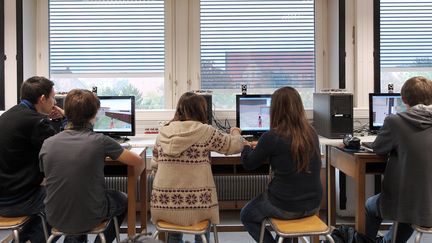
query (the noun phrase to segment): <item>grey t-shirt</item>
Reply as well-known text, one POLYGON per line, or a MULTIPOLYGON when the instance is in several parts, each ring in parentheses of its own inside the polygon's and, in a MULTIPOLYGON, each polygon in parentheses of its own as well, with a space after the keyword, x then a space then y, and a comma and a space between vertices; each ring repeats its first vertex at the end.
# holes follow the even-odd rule
POLYGON ((117 159, 124 150, 115 140, 102 134, 95 133, 89 130, 66 130, 44 141, 39 156, 41 169, 45 173, 47 194, 45 200, 47 219, 50 224, 57 229, 71 233, 78 233, 86 231, 92 228, 104 220, 107 213, 107 200, 105 194, 104 168, 105 158, 108 156, 113 159, 117 159))

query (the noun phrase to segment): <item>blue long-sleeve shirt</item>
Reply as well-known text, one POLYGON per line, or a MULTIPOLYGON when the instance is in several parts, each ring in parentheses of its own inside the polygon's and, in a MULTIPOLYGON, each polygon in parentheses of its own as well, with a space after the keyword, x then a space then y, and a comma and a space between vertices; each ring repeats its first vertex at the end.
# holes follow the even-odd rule
MULTIPOLYGON (((296 162, 292 160, 291 147, 292 137, 285 139, 277 135, 272 130, 263 134, 259 140, 257 146, 253 149, 246 145, 241 155, 241 160, 244 168, 249 170, 256 169, 266 161, 270 163, 274 176, 268 186, 267 192, 271 203, 275 206, 285 211, 296 212, 307 210, 311 210, 319 207, 322 196, 322 188, 320 178, 320 174, 321 162, 319 154, 314 154, 310 160, 308 172, 296 172, 296 162)), ((317 136, 316 140, 317 152, 319 144, 317 136)))

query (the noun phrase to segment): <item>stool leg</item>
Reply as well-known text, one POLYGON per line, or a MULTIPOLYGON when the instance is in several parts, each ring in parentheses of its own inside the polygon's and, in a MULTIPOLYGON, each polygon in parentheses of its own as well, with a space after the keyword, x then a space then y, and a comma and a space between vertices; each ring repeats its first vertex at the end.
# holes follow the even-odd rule
POLYGON ((213 224, 214 236, 215 243, 219 243, 218 238, 217 225, 215 224, 213 224))
POLYGON ((422 236, 422 232, 417 232, 416 236, 415 237, 415 243, 420 243, 420 240, 422 236))
POLYGON ((283 243, 284 238, 281 236, 279 236, 278 243, 283 243))
POLYGON ((207 240, 205 234, 206 233, 200 235, 203 243, 207 243, 207 240))
POLYGON ((331 243, 335 243, 334 240, 330 234, 326 234, 325 236, 327 240, 331 243))
POLYGON ((55 235, 51 234, 48 239, 47 242, 47 243, 51 243, 52 241, 55 237, 55 235))
POLYGON ((300 237, 300 238, 303 243, 309 243, 309 240, 305 237, 307 236, 304 236, 300 237))
POLYGON ((19 234, 18 229, 14 229, 13 231, 14 239, 15 242, 19 243, 19 234))
POLYGON ((398 227, 398 222, 395 221, 393 224, 393 230, 392 239, 392 243, 395 243, 396 242, 398 227))
POLYGON ((260 233, 259 243, 263 243, 264 234, 265 230, 266 221, 265 218, 262 222, 261 226, 260 233))
POLYGON ((48 239, 48 232, 47 227, 44 216, 42 213, 39 213, 38 216, 40 217, 43 228, 45 239, 46 242, 48 239))
POLYGON ((116 239, 117 243, 120 243, 120 231, 119 233, 120 229, 119 224, 117 219, 118 218, 114 216, 113 218, 114 224, 116 235, 116 239))
POLYGON ((101 242, 102 243, 106 243, 106 241, 105 236, 103 232, 102 232, 98 234, 100 238, 101 242))
POLYGON ((159 232, 158 230, 155 230, 152 235, 153 240, 154 239, 157 239, 159 232))

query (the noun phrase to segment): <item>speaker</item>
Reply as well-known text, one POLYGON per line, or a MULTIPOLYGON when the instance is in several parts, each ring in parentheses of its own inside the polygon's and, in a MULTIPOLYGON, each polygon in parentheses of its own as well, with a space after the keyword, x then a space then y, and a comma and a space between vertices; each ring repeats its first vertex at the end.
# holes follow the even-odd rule
POLYGON ((212 92, 207 90, 194 90, 196 91, 191 91, 197 94, 201 95, 205 98, 207 105, 207 123, 210 125, 212 125, 213 117, 212 100, 212 92))
POLYGON ((343 138, 347 134, 353 134, 353 95, 349 93, 313 93, 313 125, 319 135, 329 138, 343 138))

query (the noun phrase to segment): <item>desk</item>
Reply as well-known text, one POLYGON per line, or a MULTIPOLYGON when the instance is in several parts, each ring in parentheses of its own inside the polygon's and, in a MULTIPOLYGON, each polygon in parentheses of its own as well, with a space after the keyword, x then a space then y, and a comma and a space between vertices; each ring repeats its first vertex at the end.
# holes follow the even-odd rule
MULTIPOLYGON (((106 166, 115 166, 122 165, 127 166, 127 190, 128 200, 127 223, 127 233, 130 237, 136 235, 136 217, 137 207, 136 182, 139 176, 140 180, 140 184, 139 188, 141 197, 140 204, 140 217, 141 225, 140 232, 147 233, 147 205, 146 192, 147 184, 146 169, 144 168, 140 175, 136 175, 133 166, 128 166, 118 161, 113 161, 108 158, 106 161, 106 166)), ((141 148, 132 148, 131 151, 136 153, 140 155, 146 163, 146 146, 141 148)))
POLYGON ((355 229, 361 233, 365 233, 365 176, 367 174, 379 174, 384 173, 386 157, 380 156, 373 153, 363 152, 356 153, 352 152, 347 152, 331 145, 327 147, 328 176, 329 180, 328 181, 330 207, 329 208, 330 223, 334 226, 336 223, 336 214, 335 191, 335 169, 337 169, 354 179, 356 186, 356 193, 355 191, 356 199, 355 222, 355 229))

